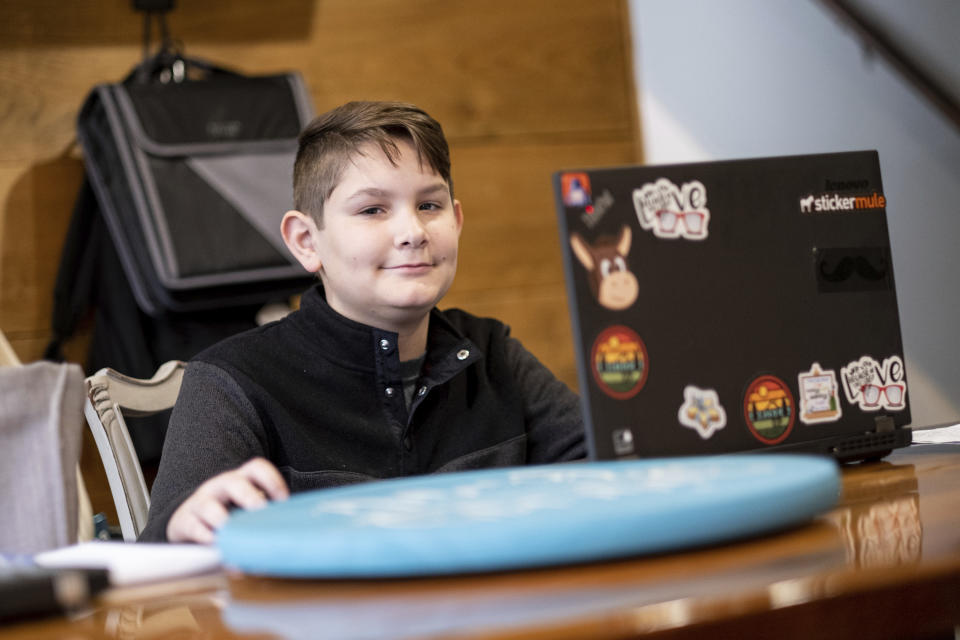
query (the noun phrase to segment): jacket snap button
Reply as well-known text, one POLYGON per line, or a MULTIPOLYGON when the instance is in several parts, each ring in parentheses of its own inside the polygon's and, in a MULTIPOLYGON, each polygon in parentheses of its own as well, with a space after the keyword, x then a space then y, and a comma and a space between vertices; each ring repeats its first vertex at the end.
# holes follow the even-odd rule
POLYGON ((385 389, 385 393, 387 397, 393 397, 395 393, 395 391, 393 387, 388 387, 385 389))
POLYGON ((427 391, 427 387, 425 386, 421 386, 418 391, 418 396, 422 397, 423 396, 425 395, 427 391))
POLYGON ((384 351, 388 350, 390 348, 390 344, 388 340, 384 339, 381 339, 379 343, 381 349, 384 351))
POLYGON ((456 355, 457 359, 462 361, 469 357, 470 352, 466 349, 461 349, 456 355))

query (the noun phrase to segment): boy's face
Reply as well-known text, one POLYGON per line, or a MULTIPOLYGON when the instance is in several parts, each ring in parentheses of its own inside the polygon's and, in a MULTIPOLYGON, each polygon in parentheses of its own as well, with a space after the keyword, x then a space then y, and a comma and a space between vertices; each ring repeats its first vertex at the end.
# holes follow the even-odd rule
POLYGON ((390 329, 422 320, 449 289, 456 273, 459 234, 462 226, 462 213, 459 202, 452 200, 447 183, 425 163, 421 168, 415 149, 406 141, 397 139, 400 156, 395 167, 376 144, 368 144, 347 165, 339 182, 324 204, 322 230, 313 226, 310 233, 328 303, 342 315, 365 324, 390 329))

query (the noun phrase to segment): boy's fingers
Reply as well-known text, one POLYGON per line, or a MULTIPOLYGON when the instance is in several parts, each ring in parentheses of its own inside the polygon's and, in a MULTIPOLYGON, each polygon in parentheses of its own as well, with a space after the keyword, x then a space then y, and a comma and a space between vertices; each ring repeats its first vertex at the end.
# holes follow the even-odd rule
POLYGON ((236 481, 226 484, 223 489, 228 502, 244 509, 254 509, 262 507, 267 504, 267 498, 265 494, 249 480, 245 477, 237 476, 236 481))
POLYGON ((210 529, 217 529, 228 519, 229 514, 225 506, 219 500, 205 500, 196 505, 193 510, 194 516, 210 529))
POLYGON ((212 544, 214 541, 214 532, 198 518, 192 517, 188 526, 187 536, 185 536, 187 540, 203 544, 212 544))
POLYGON ((263 458, 254 458, 240 467, 239 471, 265 493, 267 497, 273 500, 283 500, 289 497, 289 490, 282 476, 273 464, 263 458))
POLYGON ((167 537, 170 542, 195 542, 208 545, 214 541, 214 536, 212 528, 204 522, 197 511, 202 508, 202 501, 194 500, 188 500, 175 511, 168 525, 167 537))
POLYGON ((255 458, 235 470, 223 473, 207 480, 176 510, 168 525, 167 537, 172 542, 192 541, 210 545, 214 540, 214 531, 224 524, 229 516, 227 506, 233 504, 245 509, 253 509, 265 506, 267 499, 284 500, 290 495, 282 476, 273 464, 263 458, 255 458))

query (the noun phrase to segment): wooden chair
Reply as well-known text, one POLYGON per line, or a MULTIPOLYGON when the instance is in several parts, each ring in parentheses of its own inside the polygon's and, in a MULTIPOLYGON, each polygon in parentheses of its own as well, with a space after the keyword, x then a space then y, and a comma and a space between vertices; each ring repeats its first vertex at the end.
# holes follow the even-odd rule
POLYGON ((140 464, 124 419, 124 414, 130 417, 149 416, 172 407, 178 395, 185 365, 182 361, 169 361, 160 366, 155 375, 149 380, 128 377, 109 368, 102 369, 86 379, 87 396, 84 410, 87 422, 93 434, 106 474, 120 523, 121 532, 125 541, 135 541, 145 526, 150 504, 150 499, 140 464))

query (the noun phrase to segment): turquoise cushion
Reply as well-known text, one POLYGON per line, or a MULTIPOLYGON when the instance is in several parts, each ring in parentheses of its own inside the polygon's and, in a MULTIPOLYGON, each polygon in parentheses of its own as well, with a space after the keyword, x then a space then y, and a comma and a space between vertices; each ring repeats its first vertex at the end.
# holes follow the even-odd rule
POLYGON ((731 455, 506 468, 403 478, 302 493, 257 511, 236 511, 218 533, 217 542, 225 564, 253 574, 298 577, 375 577, 431 575, 489 571, 585 562, 675 550, 718 543, 801 524, 837 503, 840 483, 836 462, 824 457, 785 454, 731 455))

